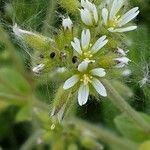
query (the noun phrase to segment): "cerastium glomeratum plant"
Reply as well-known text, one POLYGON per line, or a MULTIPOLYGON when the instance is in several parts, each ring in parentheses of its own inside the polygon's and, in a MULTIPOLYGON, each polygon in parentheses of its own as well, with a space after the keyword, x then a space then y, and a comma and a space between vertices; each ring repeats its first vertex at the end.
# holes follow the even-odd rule
POLYGON ((40 34, 30 31, 22 30, 16 23, 13 27, 13 31, 16 37, 25 44, 35 50, 32 54, 32 70, 34 74, 39 76, 46 73, 51 78, 60 86, 53 102, 53 106, 51 115, 61 121, 65 114, 77 101, 80 106, 85 105, 87 102, 90 94, 97 98, 106 99, 106 98, 110 99, 115 106, 123 112, 135 122, 138 124, 141 129, 147 132, 150 132, 150 127, 147 123, 120 95, 111 83, 112 80, 116 80, 130 74, 131 72, 128 68, 128 64, 133 62, 127 57, 128 52, 125 39, 126 32, 134 32, 138 27, 131 22, 139 15, 139 8, 135 7, 128 10, 127 4, 125 0, 104 0, 100 3, 95 3, 89 0, 81 0, 80 4, 76 0, 71 1, 69 0, 69 5, 63 0, 61 0, 61 4, 67 7, 71 13, 62 17, 62 23, 60 28, 57 33, 50 37, 50 38, 40 34))

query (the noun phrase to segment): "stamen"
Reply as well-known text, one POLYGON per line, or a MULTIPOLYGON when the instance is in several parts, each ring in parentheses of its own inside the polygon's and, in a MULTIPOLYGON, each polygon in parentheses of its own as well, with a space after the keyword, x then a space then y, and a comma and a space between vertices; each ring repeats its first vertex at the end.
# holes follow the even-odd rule
POLYGON ((81 83, 82 81, 84 85, 88 85, 87 84, 92 82, 90 81, 94 78, 92 76, 85 74, 84 74, 82 79, 80 79, 81 83))

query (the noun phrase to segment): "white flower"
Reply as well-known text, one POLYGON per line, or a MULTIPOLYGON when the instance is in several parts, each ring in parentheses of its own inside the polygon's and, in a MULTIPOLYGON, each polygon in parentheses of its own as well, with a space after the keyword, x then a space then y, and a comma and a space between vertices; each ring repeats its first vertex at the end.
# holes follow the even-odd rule
POLYGON ((124 49, 118 48, 117 49, 117 53, 121 56, 126 56, 129 51, 128 50, 126 51, 122 50, 124 49))
POLYGON ((84 105, 87 102, 89 94, 89 88, 91 84, 95 89, 101 96, 106 97, 107 95, 107 93, 105 87, 103 85, 97 78, 102 77, 104 77, 106 73, 104 69, 102 68, 96 68, 91 70, 87 72, 88 71, 85 71, 86 66, 83 65, 82 68, 78 69, 79 73, 74 75, 67 80, 65 82, 63 88, 66 90, 72 87, 79 82, 78 98, 78 102, 80 106, 84 105))
POLYGON ((41 73, 41 72, 44 68, 45 65, 44 64, 40 64, 38 65, 32 69, 33 72, 37 74, 41 73))
POLYGON ((131 26, 125 27, 125 25, 135 18, 139 13, 139 8, 137 7, 135 7, 131 9, 127 12, 121 16, 118 14, 121 9, 123 6, 124 0, 113 0, 113 2, 111 1, 109 1, 109 8, 103 8, 102 10, 102 14, 103 22, 106 27, 108 27, 108 30, 111 32, 125 32, 129 31, 134 30, 138 27, 136 26, 131 26))
POLYGON ((83 61, 79 66, 79 67, 86 63, 88 67, 88 63, 93 62, 95 62, 95 60, 92 60, 94 54, 95 54, 103 47, 107 44, 108 40, 107 40, 105 35, 99 38, 94 45, 90 44, 91 37, 90 30, 88 29, 84 30, 83 29, 81 36, 81 40, 77 39, 79 38, 74 38, 74 40, 75 41, 71 42, 71 44, 74 49, 78 54, 83 61))
POLYGON ((126 57, 119 57, 121 58, 116 58, 113 60, 117 61, 118 64, 114 67, 118 68, 122 68, 127 65, 128 65, 128 64, 131 60, 126 57))
POLYGON ((70 17, 66 18, 64 18, 62 22, 62 26, 64 27, 64 30, 68 30, 66 29, 72 30, 73 24, 72 19, 71 21, 70 17))
POLYGON ((89 26, 92 26, 97 24, 98 22, 98 14, 97 9, 95 5, 95 4, 92 3, 87 0, 81 0, 81 6, 84 8, 80 10, 81 16, 81 20, 82 18, 83 23, 89 26))

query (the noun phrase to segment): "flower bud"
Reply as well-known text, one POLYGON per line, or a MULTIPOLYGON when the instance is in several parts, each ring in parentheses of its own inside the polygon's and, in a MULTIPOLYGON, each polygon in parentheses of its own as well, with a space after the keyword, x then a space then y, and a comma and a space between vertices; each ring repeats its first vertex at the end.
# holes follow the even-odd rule
POLYGON ((119 48, 118 47, 117 52, 120 56, 126 56, 126 54, 130 51, 124 51, 123 49, 119 48))
POLYGON ((68 18, 64 18, 62 22, 62 25, 64 29, 65 30, 69 29, 71 32, 73 25, 73 23, 71 19, 70 18, 69 16, 68 18))
POLYGON ((71 96, 72 95, 70 91, 64 91, 62 87, 62 85, 58 90, 56 94, 53 103, 54 101, 53 106, 53 108, 51 114, 51 118, 52 116, 54 120, 58 120, 59 122, 63 120, 61 119, 63 119, 65 114, 69 108, 70 104, 71 104, 70 100, 71 96))
POLYGON ((45 65, 44 64, 40 64, 38 65, 32 69, 33 72, 37 74, 40 74, 42 70, 43 70, 45 65))
POLYGON ((95 4, 92 3, 87 0, 85 1, 86 0, 81 0, 81 6, 84 8, 80 10, 81 16, 81 18, 84 24, 86 24, 88 26, 92 26, 97 24, 98 22, 98 14, 97 9, 95 5, 95 4))
POLYGON ((128 64, 131 60, 126 57, 119 57, 121 58, 117 58, 113 60, 117 61, 118 64, 114 67, 118 68, 122 68, 126 65, 128 65, 128 64))
POLYGON ((44 50, 42 51, 48 50, 50 49, 53 41, 52 39, 39 34, 24 30, 20 29, 17 25, 16 23, 13 27, 13 31, 16 36, 24 42, 30 47, 37 50, 41 51, 44 50))

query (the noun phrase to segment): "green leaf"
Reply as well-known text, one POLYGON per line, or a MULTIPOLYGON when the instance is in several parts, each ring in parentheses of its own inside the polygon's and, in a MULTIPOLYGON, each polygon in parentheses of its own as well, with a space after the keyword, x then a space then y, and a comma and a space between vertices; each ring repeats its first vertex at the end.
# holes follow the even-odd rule
POLYGON ((21 94, 22 96, 22 94, 26 94, 30 92, 31 88, 30 90, 30 86, 29 84, 23 76, 15 70, 8 68, 3 68, 1 69, 0 70, 0 86, 1 92, 2 90, 5 94, 5 92, 21 94))
MULTIPOLYGON (((119 130, 122 135, 137 142, 140 142, 150 139, 150 134, 143 132, 138 125, 132 122, 128 117, 123 114, 119 116, 117 116, 114 120, 114 121, 118 130, 119 130)), ((146 121, 150 123, 150 116, 147 115, 143 113, 140 113, 140 114, 146 121)))
POLYGON ((28 106, 26 106, 22 108, 21 109, 18 113, 17 112, 16 119, 15 118, 16 122, 30 121, 31 121, 32 117, 31 116, 32 112, 31 114, 31 107, 27 105, 28 106))

